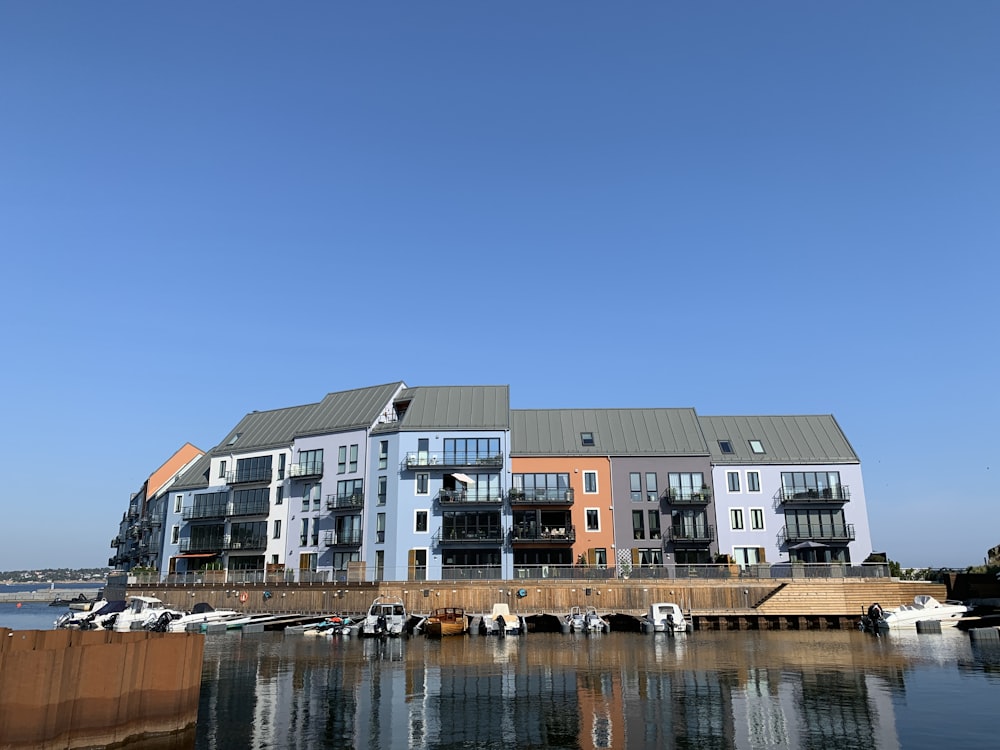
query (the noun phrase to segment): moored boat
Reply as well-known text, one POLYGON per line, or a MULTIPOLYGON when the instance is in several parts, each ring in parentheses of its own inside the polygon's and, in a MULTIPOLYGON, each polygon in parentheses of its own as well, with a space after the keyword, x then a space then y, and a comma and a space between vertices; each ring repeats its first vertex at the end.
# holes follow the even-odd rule
POLYGON ((971 611, 971 607, 960 602, 952 601, 940 602, 930 595, 916 595, 912 604, 904 604, 887 612, 877 603, 872 604, 859 623, 859 629, 872 632, 916 627, 918 622, 939 622, 942 627, 955 627, 965 615, 971 611))
POLYGON ((600 616, 595 608, 591 606, 584 610, 579 607, 573 607, 570 611, 564 618, 564 627, 567 627, 569 632, 592 633, 602 633, 609 632, 610 628, 607 622, 600 616))
POLYGON ((522 635, 526 633, 526 624, 524 619, 510 613, 508 605, 504 603, 494 603, 491 613, 482 615, 480 630, 483 634, 504 637, 511 635, 522 635))
POLYGON ((366 637, 387 636, 399 636, 405 634, 407 618, 404 602, 400 599, 381 596, 376 597, 369 609, 361 628, 361 635, 366 637))
POLYGON ((642 623, 643 629, 647 632, 683 633, 689 631, 689 625, 685 618, 681 609, 677 604, 670 602, 651 603, 642 623))
POLYGON ((423 624, 423 630, 428 637, 439 637, 455 635, 463 635, 468 632, 469 624, 469 619, 462 607, 443 607, 435 609, 423 624))

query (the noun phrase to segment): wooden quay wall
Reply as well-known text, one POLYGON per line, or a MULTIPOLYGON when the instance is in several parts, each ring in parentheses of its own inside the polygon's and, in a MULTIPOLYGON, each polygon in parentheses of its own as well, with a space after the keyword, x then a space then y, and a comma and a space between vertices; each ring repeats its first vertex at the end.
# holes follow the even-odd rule
POLYGON ((838 579, 795 579, 699 580, 529 580, 481 582, 424 581, 297 584, 218 584, 196 585, 153 583, 128 585, 127 594, 155 596, 177 609, 190 609, 195 603, 206 602, 217 609, 235 609, 246 613, 358 615, 366 611, 376 596, 400 597, 411 614, 429 614, 435 607, 462 607, 470 614, 490 613, 495 602, 507 603, 512 612, 530 618, 541 615, 561 616, 574 607, 595 607, 600 613, 622 616, 611 624, 613 629, 628 629, 628 617, 637 621, 653 602, 675 602, 691 616, 695 629, 790 629, 855 627, 862 612, 875 601, 887 609, 912 601, 917 594, 928 594, 944 602, 947 592, 944 584, 886 578, 866 579, 838 579))
POLYGON ((197 719, 204 647, 202 634, 60 630, 43 631, 35 630, 15 631, 0 627, 0 750, 46 750, 103 747, 142 737, 193 732, 197 719))

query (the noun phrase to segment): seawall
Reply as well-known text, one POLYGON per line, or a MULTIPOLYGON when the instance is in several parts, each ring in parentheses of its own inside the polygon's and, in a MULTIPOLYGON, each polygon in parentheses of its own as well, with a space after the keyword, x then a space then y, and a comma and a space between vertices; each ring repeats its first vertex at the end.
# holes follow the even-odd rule
POLYGON ((59 630, 45 631, 14 631, 0 627, 0 750, 56 750, 104 746, 143 736, 171 734, 194 726, 197 720, 204 641, 201 634, 59 630))

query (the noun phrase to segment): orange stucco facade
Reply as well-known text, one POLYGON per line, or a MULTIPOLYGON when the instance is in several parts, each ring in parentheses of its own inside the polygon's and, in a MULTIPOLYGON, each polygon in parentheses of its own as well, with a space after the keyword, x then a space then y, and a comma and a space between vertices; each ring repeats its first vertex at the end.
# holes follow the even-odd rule
POLYGON ((614 565, 614 536, 610 468, 610 460, 604 457, 511 457, 512 474, 569 474, 570 487, 573 491, 573 502, 569 509, 572 524, 575 530, 575 540, 572 544, 572 561, 579 561, 581 556, 589 564, 596 563, 594 550, 605 550, 606 564, 614 565), (596 492, 586 492, 585 475, 590 472, 596 474, 596 492), (596 529, 593 523, 596 511, 596 529))

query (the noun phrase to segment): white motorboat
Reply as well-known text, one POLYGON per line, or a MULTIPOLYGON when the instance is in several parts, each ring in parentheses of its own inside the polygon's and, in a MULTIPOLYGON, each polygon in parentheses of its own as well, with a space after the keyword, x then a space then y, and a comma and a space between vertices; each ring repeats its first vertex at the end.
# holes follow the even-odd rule
POLYGON ((642 628, 647 632, 685 633, 691 628, 678 604, 668 602, 652 603, 642 621, 642 628))
POLYGON ((168 616, 171 620, 182 616, 186 613, 167 608, 162 601, 155 597, 141 596, 133 596, 128 599, 127 609, 119 613, 112 628, 117 632, 125 632, 145 629, 160 621, 161 617, 168 616))
POLYGON ((100 600, 95 602, 90 611, 72 611, 64 613, 55 622, 55 628, 86 629, 104 629, 113 622, 112 617, 123 611, 126 607, 126 600, 100 600))
POLYGON ((588 607, 585 611, 578 607, 573 607, 564 619, 570 633, 604 633, 609 632, 610 628, 608 624, 597 612, 596 608, 592 607, 588 607))
POLYGON ((939 621, 943 627, 954 627, 964 615, 971 611, 971 607, 960 602, 948 601, 941 603, 932 596, 928 595, 916 595, 912 604, 905 604, 884 613, 878 627, 892 630, 910 627, 915 627, 918 622, 929 621, 939 621))
POLYGON ((404 603, 400 598, 376 597, 369 609, 361 628, 361 635, 366 637, 385 636, 397 636, 404 635, 407 621, 407 616, 404 603))
POLYGON ((510 613, 508 605, 504 603, 495 603, 491 612, 482 616, 480 631, 484 634, 504 637, 510 635, 522 635, 526 633, 526 625, 524 619, 510 613))
POLYGON ((227 620, 240 616, 242 614, 235 610, 216 610, 206 603, 202 602, 195 605, 191 612, 169 620, 166 625, 166 632, 200 631, 205 624, 227 620))

